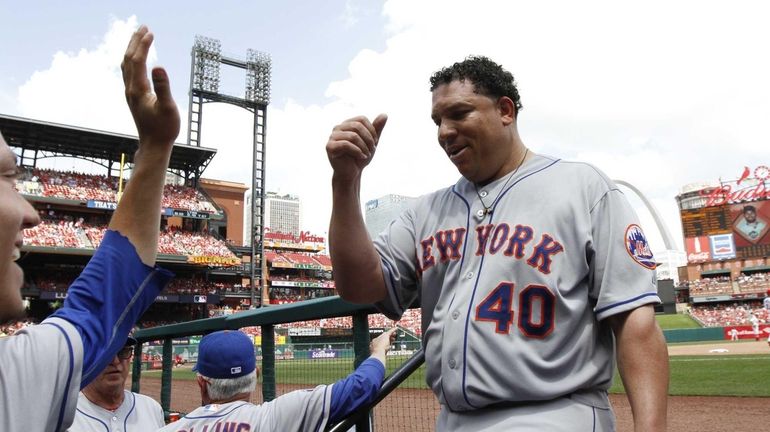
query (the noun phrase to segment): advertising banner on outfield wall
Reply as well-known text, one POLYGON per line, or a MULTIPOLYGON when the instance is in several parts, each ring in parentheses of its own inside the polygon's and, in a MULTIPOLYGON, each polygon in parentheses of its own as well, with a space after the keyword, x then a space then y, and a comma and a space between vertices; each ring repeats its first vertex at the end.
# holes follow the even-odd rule
POLYGON ((762 341, 768 340, 770 333, 770 325, 760 325, 758 336, 754 333, 752 326, 748 325, 746 326, 731 326, 723 328, 724 334, 724 338, 727 340, 739 340, 737 339, 746 340, 757 339, 757 337, 762 341), (733 329, 737 330, 733 333, 733 329))

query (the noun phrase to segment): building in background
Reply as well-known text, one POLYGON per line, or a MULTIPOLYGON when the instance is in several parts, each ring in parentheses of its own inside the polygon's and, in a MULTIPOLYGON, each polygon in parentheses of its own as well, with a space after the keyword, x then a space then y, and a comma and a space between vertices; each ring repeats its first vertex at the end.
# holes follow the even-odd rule
POLYGON ((393 194, 389 194, 379 198, 368 201, 365 207, 365 221, 370 237, 374 238, 405 210, 415 198, 411 197, 393 194))
MULTIPOLYGON (((267 192, 265 199, 265 213, 264 226, 266 231, 277 232, 299 236, 301 231, 302 221, 302 209, 301 202, 298 196, 287 194, 282 195, 272 192, 267 192)), ((243 239, 245 245, 251 245, 250 241, 251 203, 251 192, 249 189, 245 196, 243 239)))
POLYGON ((209 222, 209 232, 216 237, 225 240, 231 244, 238 246, 243 246, 243 240, 250 234, 244 229, 249 225, 244 220, 244 214, 243 209, 245 200, 244 193, 249 189, 245 184, 221 180, 207 179, 203 178, 200 182, 200 186, 219 207, 224 213, 224 220, 209 222))
POLYGON ((677 197, 686 252, 686 263, 678 269, 680 284, 676 289, 678 301, 690 303, 694 315, 706 325, 724 325, 726 333, 731 325, 738 325, 738 331, 749 334, 748 312, 740 316, 729 315, 736 311, 753 311, 760 319, 770 323, 770 317, 761 305, 761 301, 770 289, 770 169, 764 164, 751 169, 747 166, 736 180, 691 184, 684 186, 677 197), (719 311, 719 317, 710 316, 710 311, 719 311))

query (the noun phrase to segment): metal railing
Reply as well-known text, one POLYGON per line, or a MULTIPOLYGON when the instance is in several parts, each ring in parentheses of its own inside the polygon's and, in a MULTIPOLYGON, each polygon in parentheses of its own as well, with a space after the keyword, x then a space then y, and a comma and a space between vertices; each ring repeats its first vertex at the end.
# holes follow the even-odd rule
MULTIPOLYGON (((355 356, 354 366, 358 367, 369 355, 369 343, 368 314, 378 312, 370 305, 358 305, 346 302, 336 296, 245 311, 226 316, 198 320, 139 330, 134 335, 138 342, 135 346, 132 377, 132 391, 140 392, 142 349, 143 343, 163 340, 160 403, 168 419, 171 406, 173 339, 182 337, 201 335, 220 330, 235 330, 245 327, 260 326, 262 335, 261 345, 262 359, 262 394, 265 402, 276 398, 275 351, 274 326, 278 324, 348 316, 353 316, 353 344, 355 356)), ((368 412, 385 398, 424 363, 423 351, 419 350, 386 379, 375 401, 350 414, 346 419, 326 429, 335 432, 345 431, 355 424, 357 432, 371 431, 368 412)))

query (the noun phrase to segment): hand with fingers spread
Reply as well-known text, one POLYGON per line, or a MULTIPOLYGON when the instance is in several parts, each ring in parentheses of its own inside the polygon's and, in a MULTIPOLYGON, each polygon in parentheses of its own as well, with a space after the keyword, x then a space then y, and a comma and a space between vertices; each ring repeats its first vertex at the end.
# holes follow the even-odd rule
POLYGON ((364 168, 371 162, 377 147, 383 129, 387 121, 387 115, 381 114, 372 121, 362 115, 349 119, 338 125, 333 129, 326 146, 327 155, 336 177, 347 180, 351 180, 359 176, 364 168))
POLYGON ((135 122, 140 140, 140 146, 147 143, 154 145, 171 147, 180 130, 180 115, 176 104, 171 94, 169 79, 165 70, 160 67, 154 67, 152 71, 152 89, 148 80, 146 62, 149 50, 154 37, 146 26, 141 26, 132 36, 128 46, 121 66, 125 88, 125 94, 127 102, 135 122))

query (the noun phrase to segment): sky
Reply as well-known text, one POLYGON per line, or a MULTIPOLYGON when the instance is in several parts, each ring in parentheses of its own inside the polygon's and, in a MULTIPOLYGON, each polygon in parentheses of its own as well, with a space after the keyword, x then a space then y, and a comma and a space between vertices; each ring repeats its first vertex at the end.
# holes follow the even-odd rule
MULTIPOLYGON (((361 191, 362 203, 390 193, 418 196, 455 183, 459 175, 436 142, 436 128, 430 118, 429 75, 469 55, 487 55, 514 74, 524 106, 517 120, 523 142, 535 153, 591 163, 613 178, 633 184, 647 196, 662 215, 678 247, 682 250, 681 225, 675 198, 686 184, 736 179, 744 169, 770 164, 768 119, 770 115, 770 59, 768 51, 770 3, 763 1, 586 1, 326 0, 270 1, 60 2, 0 0, 1 38, 6 41, 0 63, 0 113, 135 135, 135 129, 125 104, 119 66, 130 35, 139 24, 147 24, 156 36, 149 62, 167 68, 183 121, 178 143, 186 142, 191 48, 196 34, 219 39, 225 55, 244 58, 249 48, 268 53, 272 60, 271 102, 267 109, 266 190, 300 196, 303 204, 303 228, 321 236, 326 234, 331 207, 331 173, 324 147, 333 127, 348 117, 388 113, 389 119, 373 162, 365 169, 361 191)), ((204 177, 251 184, 251 113, 222 103, 205 105, 200 145, 218 150, 204 177)), ((641 201, 626 189, 655 252, 663 249, 661 237, 641 201)), ((221 91, 242 97, 244 75, 236 69, 224 67, 221 91)), ((72 161, 57 161, 58 169, 71 169, 72 161)))

